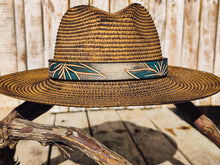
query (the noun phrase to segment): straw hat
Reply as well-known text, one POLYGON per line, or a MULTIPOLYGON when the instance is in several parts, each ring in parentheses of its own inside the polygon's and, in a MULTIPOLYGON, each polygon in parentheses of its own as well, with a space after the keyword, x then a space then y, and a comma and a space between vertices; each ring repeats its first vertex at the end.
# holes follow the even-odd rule
POLYGON ((168 66, 168 59, 162 57, 160 43, 157 31, 153 21, 149 13, 145 8, 138 4, 133 4, 116 13, 110 14, 91 6, 77 6, 68 10, 61 21, 57 35, 54 58, 55 59, 49 60, 49 69, 46 68, 15 73, 0 77, 0 92, 6 95, 25 100, 41 103, 70 106, 96 107, 111 106, 146 105, 173 103, 179 103, 202 98, 215 94, 220 91, 220 78, 212 74, 195 70, 172 66, 168 66))

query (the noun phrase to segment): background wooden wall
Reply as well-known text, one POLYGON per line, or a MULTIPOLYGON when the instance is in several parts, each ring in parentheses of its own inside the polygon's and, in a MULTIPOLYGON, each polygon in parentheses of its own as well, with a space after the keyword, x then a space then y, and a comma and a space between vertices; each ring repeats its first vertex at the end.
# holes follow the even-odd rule
MULTIPOLYGON (((49 66, 47 60, 53 57, 54 48, 56 35, 60 20, 67 9, 76 5, 85 4, 89 4, 110 12, 115 12, 134 2, 140 3, 148 9, 154 20, 160 36, 163 55, 169 58, 169 64, 203 70, 220 76, 220 14, 219 10, 220 6, 220 0, 0 0, 0 74, 3 75, 14 72, 38 68, 49 66)), ((196 105, 220 105, 220 94, 211 97, 196 101, 196 105)), ((18 100, 0 95, 0 107, 13 107, 20 103, 18 100)), ((56 108, 65 111, 68 108, 56 108)))

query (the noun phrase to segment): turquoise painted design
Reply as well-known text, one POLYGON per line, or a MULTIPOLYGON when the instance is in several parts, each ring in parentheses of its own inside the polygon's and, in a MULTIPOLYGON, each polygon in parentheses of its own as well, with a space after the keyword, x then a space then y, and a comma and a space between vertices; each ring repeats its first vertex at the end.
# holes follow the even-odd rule
POLYGON ((133 69, 126 69, 125 71, 130 74, 130 75, 136 79, 143 79, 154 78, 166 76, 168 72, 168 65, 167 58, 163 58, 163 59, 155 61, 149 61, 144 63, 145 67, 141 68, 133 69))
POLYGON ((81 80, 80 74, 81 75, 87 75, 98 76, 105 77, 105 76, 91 67, 83 63, 79 63, 63 62, 58 62, 50 60, 49 61, 49 76, 52 78, 66 80, 81 80))
POLYGON ((88 63, 66 62, 60 62, 52 60, 49 60, 49 75, 51 78, 63 80, 118 80, 141 79, 145 79, 161 77, 167 75, 168 71, 167 57, 162 59, 153 61, 126 63, 88 63))

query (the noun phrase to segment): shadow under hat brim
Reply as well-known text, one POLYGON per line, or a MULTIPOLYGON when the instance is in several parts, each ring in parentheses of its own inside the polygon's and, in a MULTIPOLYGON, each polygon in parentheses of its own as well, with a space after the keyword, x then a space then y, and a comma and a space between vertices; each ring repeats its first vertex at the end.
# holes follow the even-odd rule
POLYGON ((0 93, 9 96, 28 101, 40 103, 58 105, 80 107, 96 107, 119 106, 126 106, 153 105, 173 103, 179 103, 204 98, 220 91, 220 78, 212 74, 195 70, 178 67, 170 66, 168 68, 169 72, 167 76, 162 78, 142 80, 110 81, 72 81, 54 80, 48 77, 48 68, 27 71, 15 73, 3 76, 0 77, 0 93))

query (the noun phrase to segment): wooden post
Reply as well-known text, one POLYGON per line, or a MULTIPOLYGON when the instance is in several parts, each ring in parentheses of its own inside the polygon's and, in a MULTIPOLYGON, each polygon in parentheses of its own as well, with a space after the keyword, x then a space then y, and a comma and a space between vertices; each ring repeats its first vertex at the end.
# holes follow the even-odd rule
POLYGON ((166 7, 166 18, 165 43, 165 56, 168 57, 169 61, 169 65, 173 65, 180 66, 181 62, 181 58, 182 40, 183 25, 184 7, 184 1, 176 0, 167 0, 166 7))
POLYGON ((199 28, 200 22, 197 20, 199 20, 200 12, 200 0, 195 0, 197 1, 184 1, 184 14, 183 31, 182 46, 181 65, 183 67, 185 67, 193 69, 197 69, 198 63, 197 58, 198 60, 198 52, 199 32, 199 28))
MULTIPOLYGON (((1 59, 0 62, 0 75, 3 75, 15 72, 17 72, 16 49, 15 32, 16 34, 14 27, 15 26, 14 21, 14 11, 13 7, 14 5, 14 1, 12 0, 9 0, 5 1, 0 1, 0 50, 1 59)), ((6 96, 0 95, 0 107, 3 108, 11 106, 17 106, 19 102, 17 101, 19 100, 6 96)))
MULTIPOLYGON (((208 72, 212 73, 214 68, 213 64, 214 64, 215 41, 216 35, 216 26, 218 10, 218 0, 213 0, 211 1, 207 0, 203 0, 201 4, 201 9, 200 28, 200 36, 199 43, 198 62, 198 68, 199 70, 208 72)), ((197 100, 195 104, 204 105, 210 105, 211 103, 211 97, 207 97, 207 98, 201 100, 197 100)))
POLYGON ((182 111, 183 114, 187 116, 197 129, 214 143, 220 148, 220 132, 215 124, 207 117, 199 111, 195 105, 191 102, 188 102, 184 103, 174 104, 178 109, 182 111))

